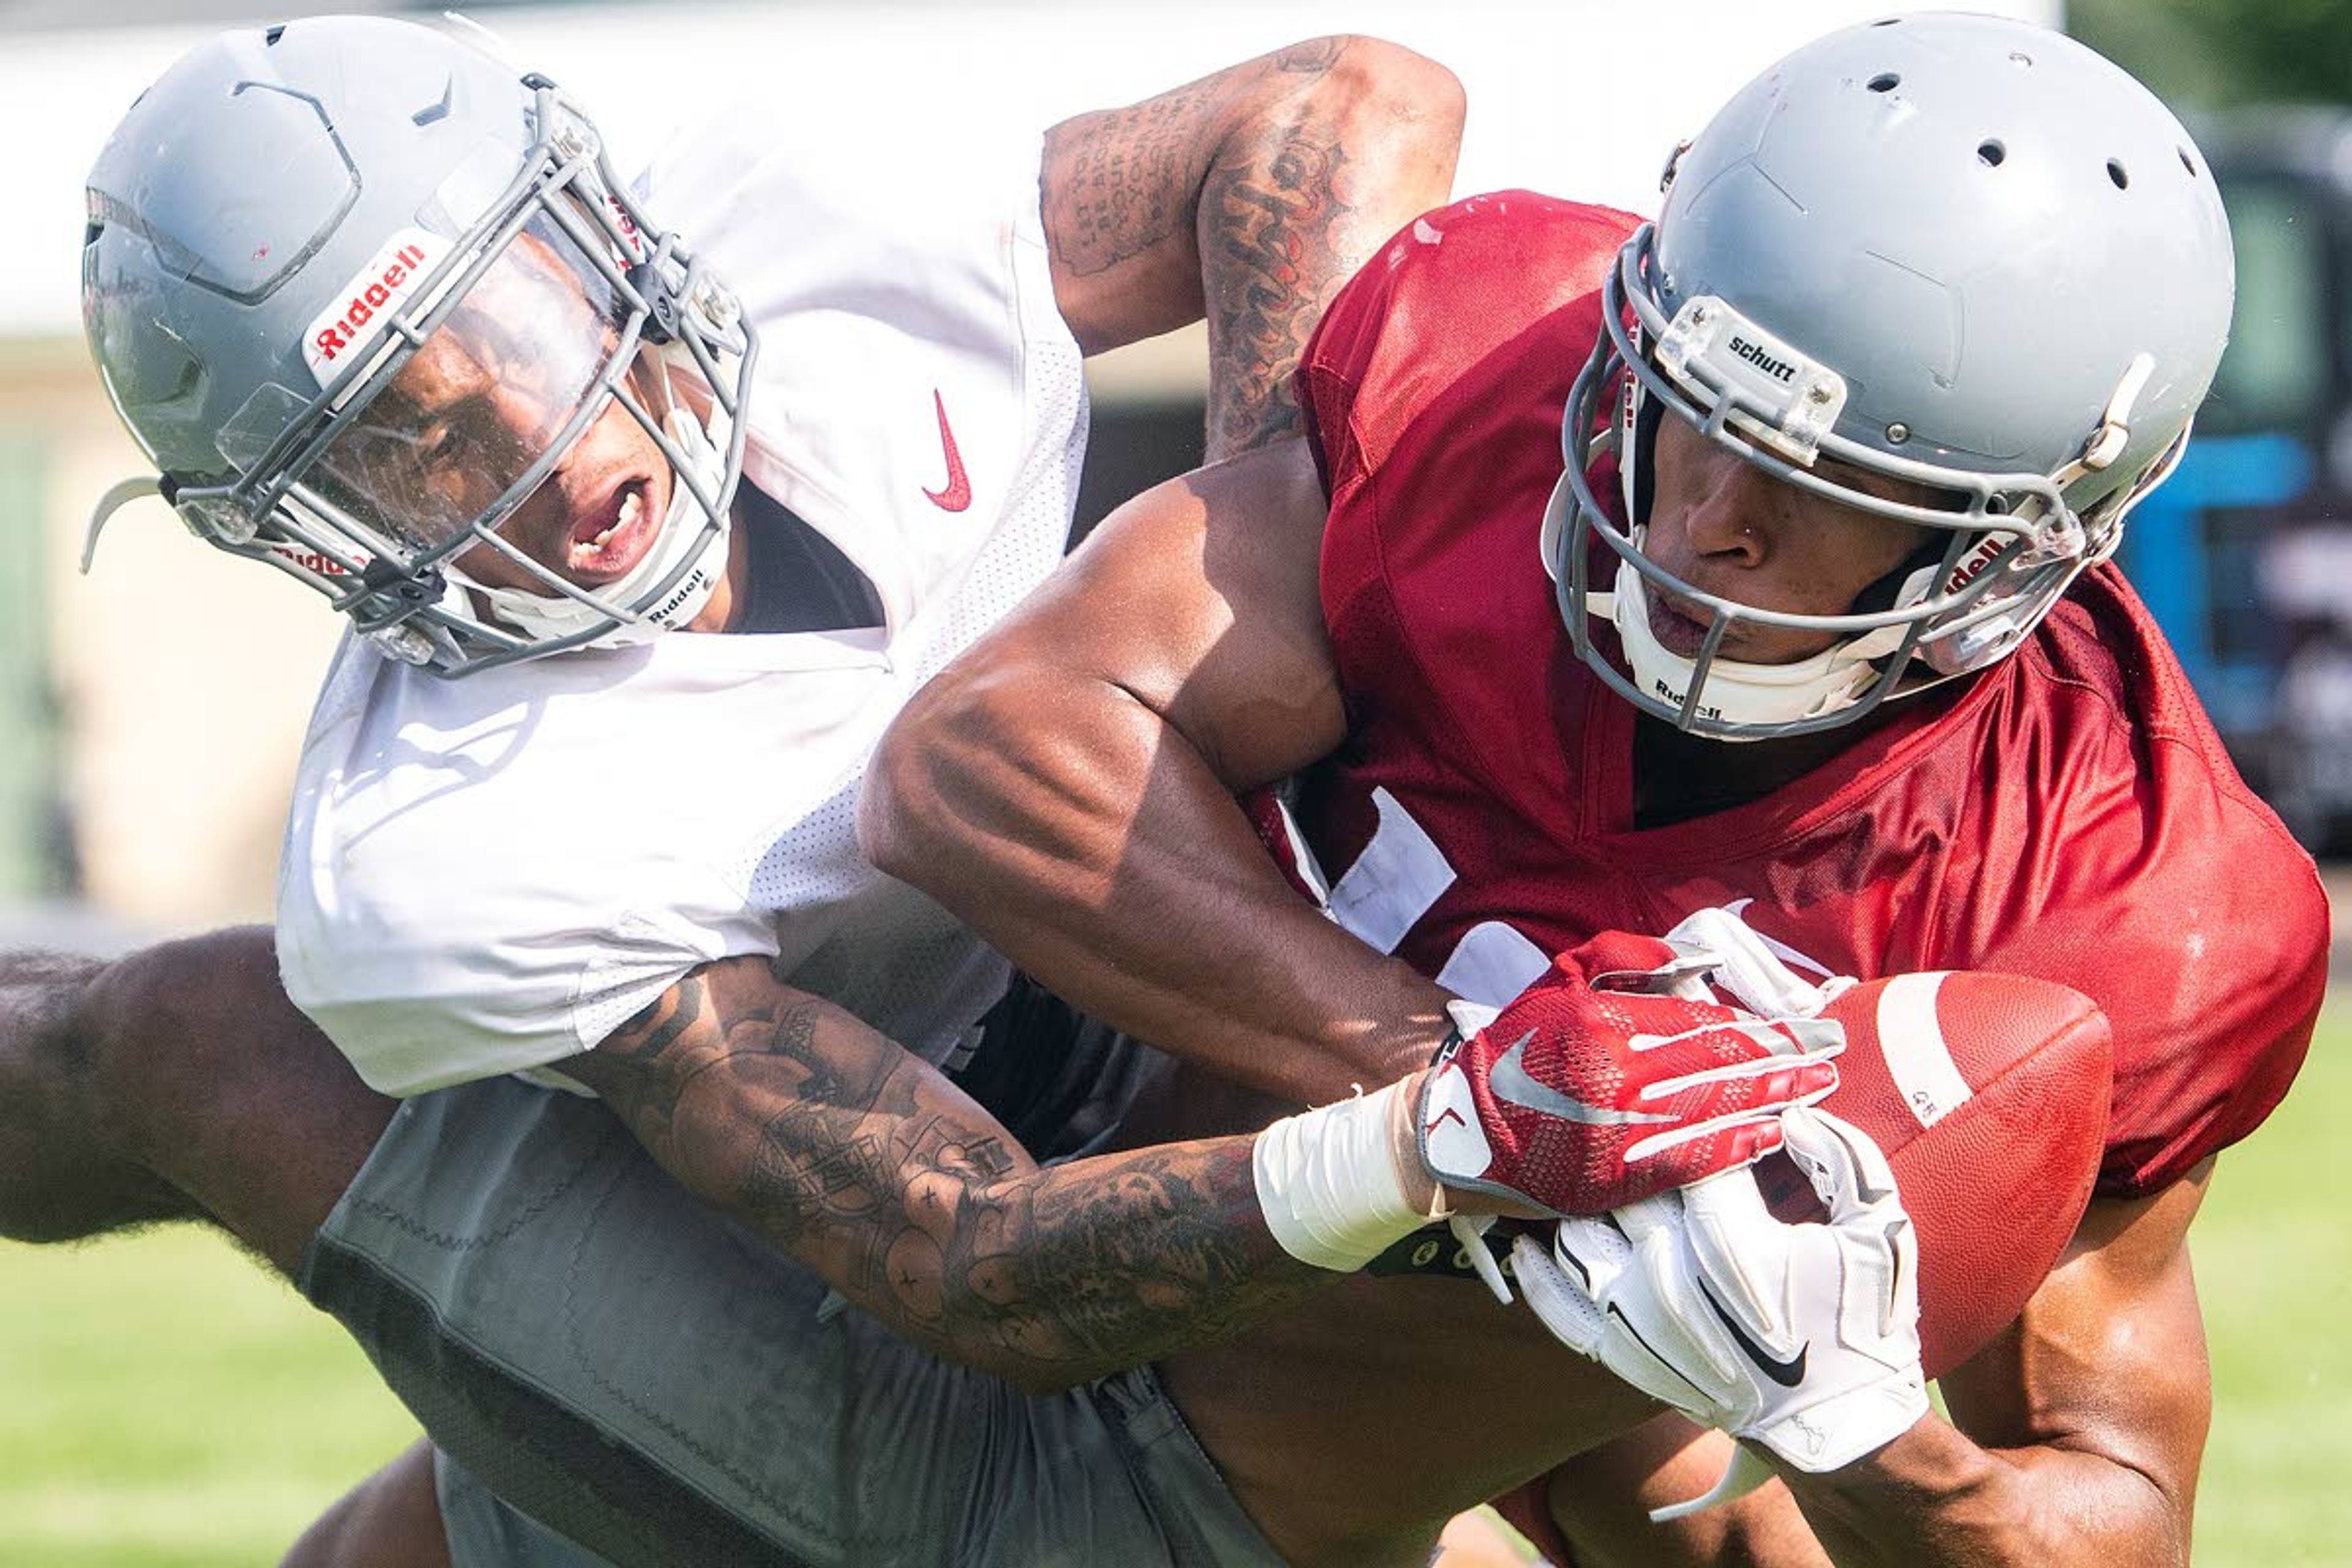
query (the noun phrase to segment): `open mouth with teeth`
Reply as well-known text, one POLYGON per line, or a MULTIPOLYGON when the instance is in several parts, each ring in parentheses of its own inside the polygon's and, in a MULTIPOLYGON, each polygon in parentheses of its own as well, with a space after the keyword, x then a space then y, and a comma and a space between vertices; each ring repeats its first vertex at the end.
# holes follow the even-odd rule
POLYGON ((564 559, 565 575, 581 585, 596 585, 619 580, 639 563, 646 552, 658 522, 651 482, 644 479, 633 479, 613 489, 602 500, 574 514, 564 559))

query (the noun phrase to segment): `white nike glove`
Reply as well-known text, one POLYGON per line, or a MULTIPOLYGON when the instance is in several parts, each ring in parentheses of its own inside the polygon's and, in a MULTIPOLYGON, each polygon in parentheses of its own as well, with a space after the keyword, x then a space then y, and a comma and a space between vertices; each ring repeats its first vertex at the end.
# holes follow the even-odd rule
POLYGON ((1831 1000, 1858 983, 1851 976, 1830 974, 1791 950, 1774 944, 1747 925, 1739 913, 1747 900, 1732 906, 1697 910, 1668 931, 1663 940, 1676 953, 1708 963, 1707 982, 1750 1011, 1768 1018, 1815 1017, 1831 1000), (1822 979, 1811 983, 1797 973, 1790 959, 1813 967, 1822 979))
POLYGON ((1836 1469, 1903 1434, 1928 1409, 1917 1334, 1916 1242, 1885 1157, 1864 1132, 1815 1108, 1797 1108, 1781 1117, 1786 1150, 1807 1173, 1829 1212, 1828 1223, 1787 1224, 1771 1215, 1750 1173, 1735 1171, 1619 1210, 1614 1219, 1560 1220, 1551 1247, 1528 1236, 1515 1244, 1514 1268, 1531 1306, 1559 1339, 1693 1419, 1762 1445, 1800 1470, 1836 1469))

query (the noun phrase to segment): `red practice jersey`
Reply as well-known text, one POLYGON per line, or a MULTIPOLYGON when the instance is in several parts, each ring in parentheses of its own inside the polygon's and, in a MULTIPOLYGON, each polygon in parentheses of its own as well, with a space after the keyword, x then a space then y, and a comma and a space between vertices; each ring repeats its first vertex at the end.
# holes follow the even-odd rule
POLYGON ((1918 699, 1815 771, 1759 800, 1661 827, 1634 825, 1634 710, 1603 688, 1573 654, 1538 552, 1539 522, 1559 467, 1561 408, 1599 331, 1600 283, 1635 220, 1613 211, 1506 192, 1442 208, 1402 233, 1337 299, 1309 347, 1297 384, 1332 508, 1320 568, 1323 603, 1352 724, 1349 742, 1300 787, 1297 814, 1343 924, 1466 995, 1506 1001, 1556 952, 1608 928, 1660 934, 1699 908, 1738 904, 1750 927, 1801 962, 1862 977, 1954 967, 2007 971, 2063 982, 2099 1002, 2114 1024, 2116 1075, 2100 1195, 2150 1194, 2257 1126, 2284 1093, 2305 1051, 2325 982, 2327 910, 2312 863, 2236 773, 2146 610, 2112 568, 2088 573, 2020 653, 1966 685, 1918 699))

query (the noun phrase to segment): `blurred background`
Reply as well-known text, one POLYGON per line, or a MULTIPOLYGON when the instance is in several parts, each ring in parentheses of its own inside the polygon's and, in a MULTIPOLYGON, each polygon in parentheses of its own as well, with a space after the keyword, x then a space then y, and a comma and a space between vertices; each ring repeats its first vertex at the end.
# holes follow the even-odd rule
MULTIPOLYGON (((109 485, 145 467, 114 422, 80 342, 77 296, 82 176, 122 109, 174 57, 214 27, 284 19, 234 4, 0 0, 0 100, 12 136, 7 203, 20 244, 0 266, 0 942, 98 949, 268 914, 289 781, 310 700, 340 623, 296 585, 210 552, 152 500, 112 521, 90 576, 78 572, 89 509, 109 485)), ((520 63, 553 76, 590 106, 625 167, 695 102, 730 89, 786 92, 853 110, 880 99, 903 136, 952 135, 973 116, 1052 119, 1138 98, 1296 38, 1338 30, 1380 33, 1446 61, 1469 87, 1472 111, 1457 191, 1522 185, 1651 211, 1662 160, 1731 89, 1806 37, 1885 11, 1884 0, 1600 0, 1214 4, 591 4, 554 6, 480 1, 467 8, 520 63)), ((1982 0, 1973 5, 2063 26, 2147 79, 2190 120, 2231 202, 2239 251, 2239 310, 2216 392, 2179 474, 2133 517, 2125 555, 2248 775, 2323 858, 2352 853, 2352 0, 1982 0)), ((267 1563, 314 1510, 413 1431, 334 1331, 207 1237, 189 1232, 61 1254, 0 1246, 0 1565, 267 1563)), ((2300 1088, 2263 1134, 2227 1162, 2199 1237, 2221 1396, 2198 1562, 2252 1564, 2352 1562, 2352 1506, 2327 1460, 2352 1451, 2351 1355, 2332 1328, 2352 1310, 2352 1247, 2313 1172, 2343 1168, 2326 1118, 2352 1100, 2332 1016, 2300 1088)), ((1086 518, 1199 457, 1202 339, 1189 332, 1097 361, 1086 518)))

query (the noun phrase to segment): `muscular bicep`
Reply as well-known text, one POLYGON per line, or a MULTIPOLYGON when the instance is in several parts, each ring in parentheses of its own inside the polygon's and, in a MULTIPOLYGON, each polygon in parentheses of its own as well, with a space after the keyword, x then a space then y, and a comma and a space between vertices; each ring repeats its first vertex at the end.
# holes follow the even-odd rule
POLYGON ((2065 1254, 2011 1329, 1941 1383, 1954 1423, 1982 1446, 1995 1450, 2047 1447, 2099 1457, 2142 1477, 2186 1531, 2211 1411, 2210 1376, 2187 1235, 2213 1173, 2210 1158, 2175 1184, 2144 1200, 2095 1200, 2065 1254))
POLYGON ((1085 1011, 1225 1077, 1291 1101, 1322 1101, 1421 1065, 1444 1030, 1440 992, 1408 965, 1374 952, 1325 918, 1283 879, 1234 796, 1327 756, 1345 736, 1347 721, 1316 582, 1326 502, 1305 444, 1291 440, 1150 490, 1116 514, 1010 621, 971 648, 910 702, 885 738, 864 789, 859 830, 876 865, 927 890, 1030 973, 1085 1011))
POLYGON ((1293 772, 1328 752, 1343 735, 1345 719, 1316 586, 1325 504, 1306 444, 1294 440, 1171 480, 1120 508, 1015 615, 955 661, 910 701, 884 741, 866 789, 863 826, 878 864, 920 882, 951 865, 953 848, 1115 853, 1154 776, 1173 768, 1226 796, 1293 772))
POLYGON ((1170 482, 1119 510, 1014 626, 1010 636, 1066 651, 1079 677, 1124 694, 1185 741, 1229 791, 1236 793, 1286 775, 1328 753, 1345 733, 1345 717, 1319 598, 1318 574, 1327 503, 1305 441, 1292 440, 1170 482))

